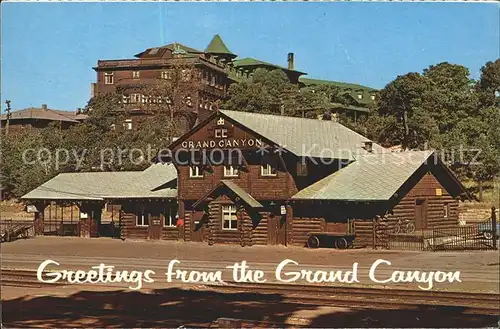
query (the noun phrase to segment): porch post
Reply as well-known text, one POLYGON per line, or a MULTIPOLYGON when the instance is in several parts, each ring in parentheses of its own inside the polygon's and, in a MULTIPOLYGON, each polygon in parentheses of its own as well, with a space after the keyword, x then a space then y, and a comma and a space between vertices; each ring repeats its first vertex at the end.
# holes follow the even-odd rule
POLYGON ((497 230, 497 221, 496 208, 493 206, 491 209, 492 213, 491 216, 492 220, 492 224, 493 242, 493 249, 495 250, 498 248, 497 243, 497 238, 499 233, 497 230))
POLYGON ((44 202, 39 202, 34 204, 37 209, 39 211, 34 213, 34 231, 35 235, 44 235, 44 212, 46 207, 46 203, 44 202))
POLYGON ((293 208, 288 200, 287 202, 286 200, 286 246, 292 245, 293 241, 293 208))

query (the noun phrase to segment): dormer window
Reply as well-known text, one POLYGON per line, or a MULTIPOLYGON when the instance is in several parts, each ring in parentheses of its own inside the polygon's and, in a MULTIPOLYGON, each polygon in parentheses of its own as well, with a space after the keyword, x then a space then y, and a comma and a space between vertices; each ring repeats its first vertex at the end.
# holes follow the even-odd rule
POLYGON ((190 166, 189 169, 190 176, 188 177, 195 178, 202 178, 203 176, 203 168, 200 166, 190 166))
POLYGON ((357 97, 359 98, 357 99, 362 99, 363 98, 363 94, 362 93, 358 93, 357 97))
POLYGON ((264 176, 273 177, 277 175, 277 170, 276 166, 270 163, 266 163, 266 164, 261 165, 261 176, 264 176))
POLYGON ((375 95, 371 95, 371 100, 375 100, 376 96, 375 98, 375 95))
POLYGON ((301 161, 297 163, 297 176, 308 176, 308 170, 307 165, 306 163, 301 161))
POLYGON ((225 165, 224 168, 224 177, 238 177, 239 173, 239 171, 237 167, 230 165, 225 165))

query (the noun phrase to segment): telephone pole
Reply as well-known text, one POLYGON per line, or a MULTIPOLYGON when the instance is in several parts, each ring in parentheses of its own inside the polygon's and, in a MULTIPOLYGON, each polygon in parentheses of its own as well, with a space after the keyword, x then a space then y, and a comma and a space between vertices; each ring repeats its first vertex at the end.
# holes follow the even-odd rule
POLYGON ((7 109, 6 110, 6 125, 5 130, 7 136, 9 131, 9 126, 11 115, 11 108, 10 104, 11 102, 10 100, 6 100, 7 109))

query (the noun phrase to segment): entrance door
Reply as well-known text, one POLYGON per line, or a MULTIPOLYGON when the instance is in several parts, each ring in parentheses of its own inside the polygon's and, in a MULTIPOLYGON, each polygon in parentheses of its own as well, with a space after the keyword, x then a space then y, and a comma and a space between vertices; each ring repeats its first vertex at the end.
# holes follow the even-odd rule
POLYGON ((268 244, 273 245, 286 245, 286 216, 279 216, 271 215, 268 219, 268 244))
POLYGON ((161 238, 161 232, 163 224, 162 223, 162 219, 160 215, 161 214, 151 213, 150 221, 149 226, 149 238, 152 239, 157 240, 161 238))
POLYGON ((99 237, 100 235, 100 230, 102 218, 102 205, 100 205, 92 210, 91 214, 90 229, 90 237, 99 237))
POLYGON ((205 213, 202 211, 195 211, 197 212, 192 212, 191 229, 191 241, 198 242, 203 242, 204 240, 205 224, 205 213))
POLYGON ((426 199, 418 199, 416 200, 415 211, 415 228, 418 229, 426 229, 427 227, 427 203, 426 199))

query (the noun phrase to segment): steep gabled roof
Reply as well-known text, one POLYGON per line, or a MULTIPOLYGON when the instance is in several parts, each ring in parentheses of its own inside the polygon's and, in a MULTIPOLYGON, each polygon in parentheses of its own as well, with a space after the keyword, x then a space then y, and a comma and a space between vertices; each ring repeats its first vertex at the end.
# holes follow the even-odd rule
MULTIPOLYGON (((435 151, 409 151, 407 152, 394 152, 388 153, 363 155, 345 167, 300 191, 292 197, 292 199, 307 200, 327 200, 350 201, 386 201, 392 198, 394 195, 413 174, 423 165, 427 163, 439 163, 439 160, 433 157, 435 151)), ((463 187, 457 180, 455 183, 460 185, 459 188, 464 191, 463 187)), ((454 175, 450 171, 449 175, 454 175)))
POLYGON ((206 199, 210 196, 215 194, 215 192, 219 190, 223 187, 227 188, 231 191, 244 202, 248 205, 253 208, 263 208, 262 204, 260 203, 241 187, 232 181, 228 180, 222 180, 207 193, 192 205, 193 208, 197 208, 200 204, 204 203, 206 199))
POLYGON ((23 196, 21 199, 26 200, 99 200, 129 198, 175 198, 177 195, 177 189, 171 186, 160 189, 158 187, 177 179, 177 173, 175 167, 170 164, 163 164, 159 163, 151 166, 147 169, 143 171, 131 172, 96 172, 64 173, 60 174, 23 196))
POLYGON ((205 51, 206 53, 222 55, 229 55, 230 57, 234 57, 238 56, 236 55, 230 51, 224 43, 221 38, 217 33, 210 42, 208 46, 206 47, 205 51))
MULTIPOLYGON (((321 158, 332 158, 353 160, 356 154, 366 154, 367 152, 364 148, 364 143, 370 140, 339 123, 327 120, 322 120, 254 113, 238 111, 220 110, 221 113, 232 119, 263 137, 281 146, 286 150, 298 156, 307 156, 321 158)), ((373 152, 384 152, 385 148, 373 142, 373 152)))

